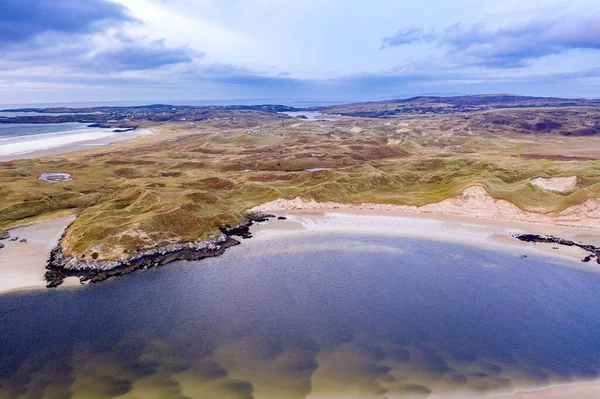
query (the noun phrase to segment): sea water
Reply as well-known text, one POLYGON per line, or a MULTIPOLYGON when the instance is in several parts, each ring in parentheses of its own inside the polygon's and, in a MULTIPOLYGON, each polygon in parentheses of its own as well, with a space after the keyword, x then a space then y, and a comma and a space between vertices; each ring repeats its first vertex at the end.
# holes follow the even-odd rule
POLYGON ((600 371, 600 274, 555 258, 527 256, 450 243, 402 237, 347 234, 305 234, 278 240, 248 240, 219 257, 196 262, 179 262, 81 288, 0 295, 0 397, 95 398, 397 398, 452 394, 477 395, 595 379, 600 371))
POLYGON ((112 129, 92 128, 87 128, 88 124, 78 123, 26 124, 0 124, 0 157, 15 156, 59 147, 84 141, 101 139, 115 135, 112 129))

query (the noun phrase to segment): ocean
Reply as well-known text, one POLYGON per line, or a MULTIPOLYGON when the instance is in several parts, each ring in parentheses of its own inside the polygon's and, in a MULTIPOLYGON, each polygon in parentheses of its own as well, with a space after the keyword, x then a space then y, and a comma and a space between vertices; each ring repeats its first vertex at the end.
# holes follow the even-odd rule
POLYGON ((600 289, 600 273, 573 267, 571 263, 556 258, 522 255, 444 242, 410 238, 339 233, 289 236, 282 240, 248 240, 219 257, 196 262, 179 262, 81 288, 0 295, 0 398, 36 397, 69 398, 330 398, 406 398, 440 394, 475 395, 596 379, 600 370, 600 308, 597 303, 600 289))

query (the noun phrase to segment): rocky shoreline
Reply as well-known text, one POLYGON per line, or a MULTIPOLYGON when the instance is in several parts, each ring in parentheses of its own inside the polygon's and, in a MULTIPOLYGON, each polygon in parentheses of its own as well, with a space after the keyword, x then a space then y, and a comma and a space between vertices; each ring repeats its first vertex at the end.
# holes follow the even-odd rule
POLYGON ((227 249, 240 243, 234 236, 246 239, 251 238, 250 227, 257 222, 264 222, 276 216, 268 214, 252 214, 245 217, 237 226, 222 228, 221 235, 208 240, 188 243, 172 244, 159 248, 140 252, 122 261, 81 260, 74 257, 65 256, 60 244, 51 251, 50 258, 46 267, 45 279, 49 288, 55 288, 62 284, 65 278, 76 277, 82 282, 88 282, 95 283, 103 281, 111 277, 121 276, 140 269, 162 266, 174 261, 183 260, 194 261, 222 255, 227 249))
MULTIPOLYGON (((75 257, 65 256, 60 245, 52 250, 46 268, 45 278, 48 288, 53 288, 62 284, 65 278, 76 277, 82 282, 98 283, 112 277, 121 276, 140 269, 162 266, 174 261, 182 260, 195 261, 207 258, 221 256, 228 248, 241 244, 235 237, 245 239, 253 238, 249 228, 255 223, 265 222, 276 217, 275 215, 256 212, 244 217, 238 225, 231 227, 222 227, 220 235, 207 240, 187 243, 176 243, 150 250, 139 252, 123 261, 106 261, 90 259, 83 260, 75 257)), ((593 245, 583 244, 550 235, 526 234, 515 234, 514 238, 524 242, 553 244, 580 248, 589 253, 581 262, 589 262, 594 260, 600 265, 600 248, 593 245)))
POLYGON ((588 252, 590 254, 581 261, 586 263, 591 261, 595 259, 599 265, 600 263, 600 247, 596 247, 592 245, 582 244, 572 241, 549 235, 523 234, 513 235, 517 239, 524 242, 535 243, 544 243, 578 247, 588 252))

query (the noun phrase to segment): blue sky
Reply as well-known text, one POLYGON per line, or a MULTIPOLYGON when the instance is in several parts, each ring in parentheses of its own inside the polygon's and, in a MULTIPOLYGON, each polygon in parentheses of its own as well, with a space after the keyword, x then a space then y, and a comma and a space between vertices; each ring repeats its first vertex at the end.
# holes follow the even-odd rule
POLYGON ((452 94, 502 93, 576 97, 600 97, 600 2, 577 0, 453 0, 144 0, 1 0, 0 5, 0 104, 100 101, 171 101, 260 98, 265 99, 358 100, 381 99, 429 93, 452 94))

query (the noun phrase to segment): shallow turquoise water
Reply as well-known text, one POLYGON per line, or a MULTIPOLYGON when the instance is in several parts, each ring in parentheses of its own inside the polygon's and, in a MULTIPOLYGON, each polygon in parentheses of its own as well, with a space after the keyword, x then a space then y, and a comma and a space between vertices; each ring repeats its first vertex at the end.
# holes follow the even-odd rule
POLYGON ((596 378, 600 369, 600 274, 576 268, 551 258, 527 257, 448 243, 412 239, 353 235, 307 235, 280 241, 248 241, 217 258, 196 262, 181 262, 80 289, 0 296, 0 397, 97 398, 254 398, 355 397, 373 398, 424 397, 433 393, 488 393, 503 390, 596 378))

